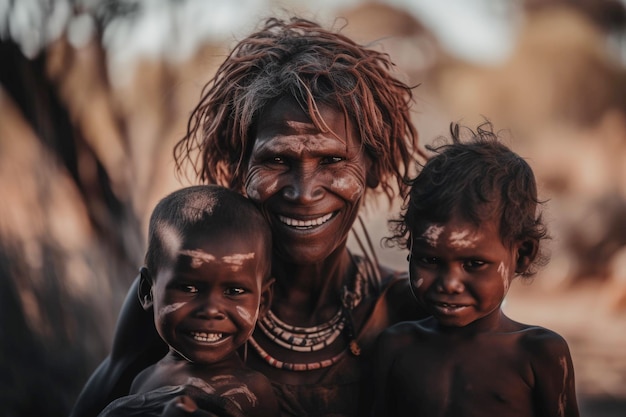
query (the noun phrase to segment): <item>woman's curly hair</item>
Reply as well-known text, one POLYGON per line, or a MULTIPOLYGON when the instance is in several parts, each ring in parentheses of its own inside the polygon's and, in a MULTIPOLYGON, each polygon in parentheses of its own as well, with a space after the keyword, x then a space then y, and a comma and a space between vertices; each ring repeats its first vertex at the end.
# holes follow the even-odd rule
MULTIPOLYGON (((532 169, 526 161, 500 141, 490 122, 486 121, 475 130, 452 123, 450 129, 452 142, 437 146, 426 146, 427 150, 435 153, 422 167, 417 177, 409 182, 410 189, 399 219, 388 220, 392 235, 384 240, 388 245, 408 248, 412 234, 420 234, 428 223, 444 223, 456 214, 477 226, 487 219, 497 216, 501 241, 508 245, 521 241, 533 241, 540 247, 539 243, 549 237, 538 207, 543 203, 538 200, 536 181, 532 169), (465 142, 461 142, 461 135, 464 131, 472 138, 465 142)), ((547 255, 540 251, 530 268, 520 275, 530 276, 535 273, 537 267, 547 262, 547 255)))
POLYGON ((267 106, 284 97, 293 97, 321 131, 329 131, 317 108, 321 105, 329 105, 341 111, 354 125, 366 152, 372 160, 372 169, 380 182, 382 190, 390 199, 395 195, 392 183, 394 178, 401 194, 405 191, 409 168, 415 156, 419 153, 417 132, 411 121, 410 108, 413 101, 412 88, 392 76, 391 71, 394 65, 386 54, 361 46, 342 34, 324 29, 314 22, 298 18, 285 21, 270 17, 261 29, 238 43, 202 91, 202 98, 190 117, 185 137, 176 144, 174 154, 177 169, 180 174, 185 163, 190 163, 196 175, 202 182, 217 183, 243 192, 248 159, 255 141, 255 126, 260 115, 267 106))

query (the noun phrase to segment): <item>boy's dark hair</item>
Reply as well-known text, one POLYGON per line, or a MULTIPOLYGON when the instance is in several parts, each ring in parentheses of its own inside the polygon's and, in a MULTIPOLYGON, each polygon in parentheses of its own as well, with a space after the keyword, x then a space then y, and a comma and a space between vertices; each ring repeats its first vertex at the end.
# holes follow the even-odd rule
POLYGON ((266 279, 270 274, 271 252, 272 248, 271 231, 265 218, 252 201, 232 190, 216 185, 198 185, 180 189, 171 193, 160 201, 153 210, 149 223, 148 242, 148 247, 145 258, 145 265, 155 278, 159 268, 171 262, 184 239, 185 235, 192 233, 205 233, 209 236, 218 229, 222 231, 225 226, 235 234, 245 234, 247 239, 257 239, 261 241, 261 246, 265 252, 260 260, 266 259, 264 267, 266 279))
MULTIPOLYGON (((527 162, 500 141, 490 122, 486 121, 477 127, 476 132, 467 127, 452 123, 450 127, 452 142, 438 146, 428 146, 427 149, 435 153, 423 166, 417 177, 410 181, 410 190, 399 218, 388 221, 393 235, 386 240, 403 248, 408 248, 411 233, 419 233, 418 228, 423 227, 426 222, 445 223, 455 214, 478 226, 486 219, 498 216, 501 241, 508 246, 516 242, 530 240, 538 244, 547 237, 547 231, 537 207, 542 203, 538 200, 536 181, 532 170, 527 162), (467 131, 472 139, 461 143, 460 132, 467 131)), ((533 276, 538 265, 544 265, 548 258, 541 252, 534 260, 531 268, 520 275, 533 276)))
POLYGON ((417 132, 411 121, 410 106, 413 100, 412 88, 392 76, 391 71, 394 65, 387 54, 363 47, 342 34, 324 29, 314 22, 299 18, 284 21, 276 18, 269 18, 261 29, 239 42, 218 69, 215 76, 204 87, 201 100, 190 117, 186 136, 177 143, 174 152, 178 172, 182 173, 185 162, 190 163, 195 173, 204 182, 221 184, 243 192, 248 157, 254 144, 256 125, 263 110, 284 96, 293 98, 321 131, 330 131, 318 111, 320 104, 328 105, 342 112, 353 124, 365 150, 372 160, 372 169, 385 194, 391 199, 395 194, 391 180, 395 179, 401 192, 405 191, 408 174, 415 152, 419 153, 417 132))

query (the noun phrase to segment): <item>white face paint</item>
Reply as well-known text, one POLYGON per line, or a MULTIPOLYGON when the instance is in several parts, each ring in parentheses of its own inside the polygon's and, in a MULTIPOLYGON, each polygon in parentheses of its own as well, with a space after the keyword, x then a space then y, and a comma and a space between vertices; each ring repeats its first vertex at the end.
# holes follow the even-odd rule
POLYGON ((505 266, 503 262, 501 262, 498 267, 497 271, 501 276, 503 281, 505 293, 508 291, 510 281, 509 280, 509 268, 505 266))
POLYGON ((180 255, 184 255, 188 256, 192 258, 191 265, 192 268, 198 268, 203 265, 201 264, 213 262, 216 260, 215 256, 198 249, 194 250, 183 250, 179 252, 180 255))
POLYGON ((255 257, 255 252, 244 254, 235 254, 221 257, 223 263, 231 265, 231 269, 235 272, 241 269, 244 261, 256 258, 255 257))
POLYGON ((184 306, 188 302, 181 302, 177 303, 171 304, 165 306, 159 310, 159 316, 161 316, 169 314, 179 309, 184 306))
POLYGON ((420 288, 424 281, 423 278, 419 278, 416 282, 415 284, 415 288, 420 288))
POLYGON ((444 227, 440 225, 430 225, 422 235, 424 239, 430 246, 435 247, 438 245, 439 238, 444 229, 444 227))
POLYGON ((250 325, 251 325, 255 322, 257 317, 253 317, 246 309, 241 307, 242 306, 236 306, 236 309, 240 317, 250 325))
POLYGON ((363 187, 351 178, 347 178, 341 177, 343 178, 337 178, 333 179, 331 186, 334 189, 344 193, 346 192, 346 190, 354 189, 354 192, 349 196, 350 201, 355 201, 362 195, 363 191, 363 187))
POLYGON ((454 248, 470 248, 475 246, 475 242, 479 238, 469 230, 462 230, 460 231, 451 231, 449 238, 449 245, 454 248))

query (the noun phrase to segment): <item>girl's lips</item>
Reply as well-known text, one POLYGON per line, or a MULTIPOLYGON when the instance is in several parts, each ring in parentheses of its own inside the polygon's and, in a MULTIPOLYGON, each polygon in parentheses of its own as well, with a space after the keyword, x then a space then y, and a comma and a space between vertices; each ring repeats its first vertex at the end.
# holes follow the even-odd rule
POLYGON ((311 229, 322 225, 330 220, 337 212, 332 212, 319 217, 313 219, 301 220, 281 215, 277 216, 281 223, 290 227, 302 230, 311 229))

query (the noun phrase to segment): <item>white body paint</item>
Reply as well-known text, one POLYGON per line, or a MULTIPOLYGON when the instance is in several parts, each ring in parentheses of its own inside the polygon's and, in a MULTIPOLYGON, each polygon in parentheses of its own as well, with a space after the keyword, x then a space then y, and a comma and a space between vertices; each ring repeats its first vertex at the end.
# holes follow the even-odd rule
POLYGON ((165 306, 159 310, 159 316, 161 316, 169 314, 179 309, 184 306, 188 302, 181 302, 177 303, 171 304, 165 306))
POLYGON ((181 250, 179 254, 188 256, 192 258, 191 267, 194 268, 199 268, 204 263, 208 263, 212 262, 216 260, 216 257, 201 250, 196 249, 196 250, 181 250))
POLYGON ((438 225, 430 225, 422 235, 425 240, 430 246, 435 247, 438 245, 439 238, 445 227, 438 225))
POLYGON ((477 239, 477 236, 471 232, 467 230, 463 230, 459 231, 454 231, 450 233, 449 242, 450 246, 454 248, 470 248, 474 246, 477 239))
POLYGON ((501 276, 503 280, 504 287, 505 293, 508 291, 509 285, 509 271, 508 267, 505 266, 503 262, 501 262, 498 267, 497 271, 501 276))

